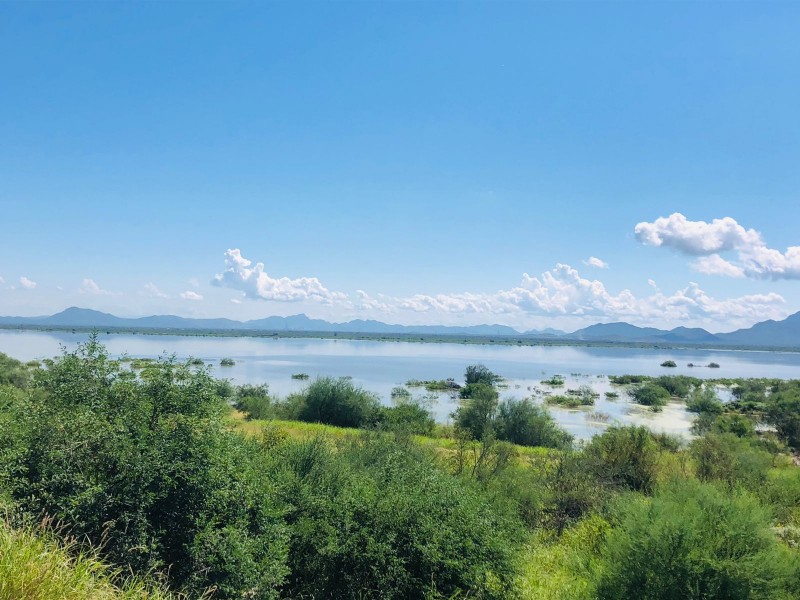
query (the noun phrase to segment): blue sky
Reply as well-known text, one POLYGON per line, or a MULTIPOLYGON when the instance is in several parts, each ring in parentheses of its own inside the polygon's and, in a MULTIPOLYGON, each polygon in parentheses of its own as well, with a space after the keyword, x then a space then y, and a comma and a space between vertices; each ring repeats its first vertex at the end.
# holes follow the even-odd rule
POLYGON ((0 314, 45 315, 75 304, 125 315, 160 313, 247 319, 301 312, 334 320, 369 318, 406 323, 505 323, 523 328, 553 326, 568 329, 592 322, 620 320, 662 326, 701 325, 717 332, 800 311, 800 171, 800 44, 800 4, 789 2, 661 2, 43 3, 0 3, 0 205, 4 224, 0 238, 0 314))

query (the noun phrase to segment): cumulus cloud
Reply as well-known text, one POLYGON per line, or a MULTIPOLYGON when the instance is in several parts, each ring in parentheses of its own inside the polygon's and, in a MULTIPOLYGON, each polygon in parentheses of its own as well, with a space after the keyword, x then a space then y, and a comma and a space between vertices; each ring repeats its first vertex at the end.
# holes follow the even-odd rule
POLYGON ((23 276, 19 278, 19 283, 22 288, 29 290, 35 289, 38 284, 27 277, 23 276))
POLYGON ((601 281, 583 278, 577 270, 567 264, 557 264, 555 268, 535 277, 525 273, 519 285, 489 294, 462 293, 458 294, 416 295, 409 298, 396 299, 395 303, 399 308, 421 312, 435 311, 443 313, 480 313, 485 315, 542 316, 570 316, 600 320, 613 319, 628 319, 641 322, 653 320, 679 322, 715 319, 726 321, 754 322, 768 318, 782 318, 786 316, 785 299, 776 293, 749 295, 727 299, 718 299, 711 296, 694 283, 668 296, 657 288, 655 281, 649 280, 654 293, 640 298, 627 289, 615 294, 609 291, 601 281))
POLYGON ((203 300, 203 296, 193 291, 189 290, 179 294, 182 299, 193 301, 199 301, 203 300))
POLYGON ((154 284, 154 283, 150 282, 144 285, 144 290, 147 295, 154 298, 158 298, 165 299, 169 298, 169 295, 162 291, 154 284))
MULTIPOLYGON (((518 284, 492 292, 469 292, 409 295, 405 296, 373 295, 358 289, 351 298, 342 293, 329 291, 316 278, 276 279, 267 274, 262 263, 254 264, 242 256, 238 249, 225 252, 226 270, 214 277, 213 284, 242 291, 243 297, 287 302, 313 301, 335 306, 339 309, 352 309, 375 314, 426 315, 424 319, 430 321, 471 315, 472 322, 492 322, 525 323, 536 317, 569 317, 572 322, 627 320, 639 323, 715 323, 744 325, 770 318, 779 319, 788 315, 785 298, 775 293, 746 295, 732 298, 715 298, 693 282, 671 294, 664 293, 652 279, 647 281, 651 289, 648 295, 636 295, 628 289, 610 291, 601 280, 584 277, 578 270, 567 264, 558 263, 554 268, 535 276, 524 273, 518 284)), ((709 261, 708 268, 724 268, 709 261)))
POLYGON ((89 278, 84 278, 78 291, 81 293, 93 295, 119 295, 119 293, 114 292, 103 289, 93 280, 89 278))
POLYGON ((669 247, 688 255, 700 257, 692 263, 692 267, 699 272, 732 277, 747 277, 761 279, 800 279, 800 246, 791 246, 784 252, 768 247, 759 232, 753 229, 746 229, 731 217, 715 219, 710 222, 689 220, 679 212, 666 217, 661 217, 652 222, 640 222, 635 227, 635 234, 640 243, 658 247, 669 247), (724 259, 719 253, 730 252, 735 254, 735 260, 724 259))
POLYGON ((601 269, 608 269, 609 267, 608 263, 594 256, 590 256, 589 258, 583 261, 584 265, 601 269))
POLYGON ((229 249, 225 254, 225 269, 223 273, 215 275, 211 283, 216 286, 225 287, 242 291, 248 298, 282 302, 315 301, 325 304, 330 304, 347 301, 347 295, 329 290, 315 277, 304 277, 293 279, 287 277, 275 278, 268 275, 262 262, 253 266, 253 262, 242 256, 239 249, 229 249))

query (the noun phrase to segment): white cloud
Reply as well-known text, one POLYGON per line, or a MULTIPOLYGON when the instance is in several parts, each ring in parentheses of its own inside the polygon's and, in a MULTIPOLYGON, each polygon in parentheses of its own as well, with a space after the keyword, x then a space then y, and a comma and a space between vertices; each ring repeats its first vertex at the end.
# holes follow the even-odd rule
POLYGON ((379 294, 378 297, 373 297, 363 290, 357 290, 356 293, 359 303, 359 308, 366 310, 376 310, 385 313, 390 313, 395 311, 395 309, 391 304, 391 299, 387 299, 383 294, 379 294))
POLYGON ((24 276, 19 278, 19 283, 24 289, 31 290, 37 287, 37 283, 24 276))
POLYGON ((203 296, 193 291, 189 290, 179 294, 182 299, 193 301, 199 301, 203 300, 203 296))
POLYGON ((212 285, 240 290, 249 298, 272 301, 293 302, 311 300, 325 304, 342 303, 347 301, 347 296, 339 292, 329 291, 316 277, 304 277, 293 279, 285 277, 277 279, 271 277, 265 272, 263 263, 258 263, 251 267, 252 262, 242 256, 239 249, 229 249, 225 254, 225 272, 215 275, 212 281, 212 285))
POLYGON ((242 302, 242 300, 238 298, 231 298, 230 301, 235 304, 241 304, 242 302))
POLYGON ((150 282, 144 285, 144 290, 147 295, 154 298, 158 298, 165 299, 169 298, 169 295, 162 291, 154 284, 154 283, 150 282))
POLYGON ((729 277, 740 278, 745 276, 744 269, 724 259, 718 254, 713 254, 709 256, 699 258, 692 263, 692 268, 701 273, 707 274, 728 276, 729 277))
POLYGON ((584 265, 593 267, 601 269, 608 269, 609 267, 608 263, 594 256, 590 256, 587 260, 582 261, 584 265))
POLYGON ((79 289, 79 293, 83 293, 93 295, 120 295, 119 293, 106 290, 102 289, 95 281, 89 278, 84 278, 81 285, 79 289))
POLYGON ((5 284, 5 280, 1 275, 0 278, 0 285, 5 284))
POLYGON ((791 246, 784 252, 768 247, 759 232, 753 229, 746 229, 731 217, 713 220, 709 223, 704 221, 691 221, 678 212, 666 217, 661 217, 652 222, 641 222, 634 227, 637 240, 646 245, 671 247, 685 254, 702 257, 692 263, 692 267, 699 272, 734 277, 747 277, 761 279, 800 279, 800 246, 791 246), (728 260, 720 256, 723 251, 736 253, 736 261, 728 260))

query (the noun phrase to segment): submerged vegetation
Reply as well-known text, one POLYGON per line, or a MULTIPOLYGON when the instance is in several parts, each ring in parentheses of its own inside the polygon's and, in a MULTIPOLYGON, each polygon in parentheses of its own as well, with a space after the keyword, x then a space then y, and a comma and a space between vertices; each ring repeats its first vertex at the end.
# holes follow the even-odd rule
MULTIPOLYGON (((702 381, 684 377, 609 378, 644 405, 657 406, 673 397, 697 415, 692 443, 641 428, 612 425, 581 446, 559 428, 545 407, 531 399, 501 398, 502 379, 480 364, 466 369, 451 427, 434 423, 428 397, 415 397, 407 387, 394 388, 390 407, 348 378, 319 377, 286 398, 272 397, 268 385, 235 385, 212 378, 208 367, 164 357, 133 370, 134 361, 113 361, 94 337, 50 362, 26 365, 0 354, 0 508, 6 518, 0 526, 0 598, 213 598, 534 598, 593 599, 795 598, 800 596, 800 471, 791 458, 800 447, 800 382, 772 380, 702 381), (733 401, 722 403, 716 386, 727 386, 733 401)), ((560 396, 578 402, 593 400, 598 394, 587 385, 560 396)))

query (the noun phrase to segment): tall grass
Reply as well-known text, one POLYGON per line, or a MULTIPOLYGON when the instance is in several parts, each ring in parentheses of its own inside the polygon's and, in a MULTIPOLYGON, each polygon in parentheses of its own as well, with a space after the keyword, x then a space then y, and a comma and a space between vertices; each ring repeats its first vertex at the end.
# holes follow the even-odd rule
POLYGON ((110 568, 89 551, 82 550, 74 541, 58 543, 47 533, 27 528, 15 529, 5 522, 0 522, 0 600, 178 600, 179 598, 139 579, 122 577, 119 570, 110 568))

